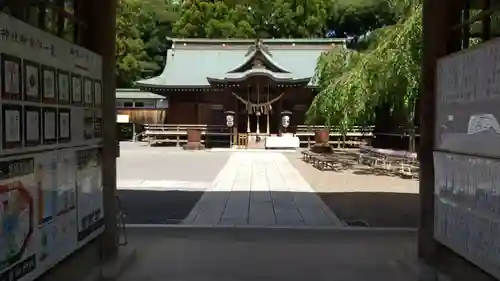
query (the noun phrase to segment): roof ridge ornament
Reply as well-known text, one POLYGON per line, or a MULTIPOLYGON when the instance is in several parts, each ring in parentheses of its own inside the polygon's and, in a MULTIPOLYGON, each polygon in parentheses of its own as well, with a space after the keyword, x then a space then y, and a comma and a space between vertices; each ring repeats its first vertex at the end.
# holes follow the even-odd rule
POLYGON ((245 56, 247 56, 255 52, 260 51, 267 54, 268 56, 272 56, 272 55, 267 45, 264 44, 262 39, 258 38, 257 38, 254 43, 254 44, 250 46, 248 51, 245 56))

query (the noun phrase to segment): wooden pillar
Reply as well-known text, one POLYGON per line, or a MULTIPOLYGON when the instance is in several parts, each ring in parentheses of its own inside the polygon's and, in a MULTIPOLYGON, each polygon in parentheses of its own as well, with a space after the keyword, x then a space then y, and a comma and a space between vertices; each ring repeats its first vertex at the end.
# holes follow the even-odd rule
POLYGON ((116 198, 116 156, 117 152, 116 123, 115 84, 115 49, 116 27, 116 14, 117 0, 80 0, 78 3, 79 14, 88 25, 88 28, 82 36, 84 46, 102 56, 103 116, 103 163, 102 167, 103 179, 103 194, 104 208, 105 230, 101 238, 102 251, 106 258, 115 256, 118 251, 118 239, 119 231, 117 225, 117 216, 118 210, 116 198))
MULTIPOLYGON (((270 135, 270 110, 269 105, 267 105, 266 112, 266 134, 269 135, 270 135)), ((270 99, 269 90, 270 88, 268 84, 267 88, 266 97, 266 102, 268 103, 270 99)))
MULTIPOLYGON (((250 109, 248 105, 246 105, 247 115, 247 133, 250 133, 250 109)), ((250 88, 247 88, 247 102, 251 101, 250 100, 250 88)))
MULTIPOLYGON (((456 6, 453 0, 444 0, 440 1, 430 0, 424 0, 423 11, 423 37, 424 41, 422 67, 422 81, 420 113, 420 128, 421 132, 419 153, 420 167, 420 179, 419 183, 420 203, 420 225, 418 233, 418 254, 424 269, 436 266, 438 257, 437 249, 441 246, 434 238, 434 171, 433 154, 435 134, 436 81, 436 67, 437 59, 446 55, 450 52, 452 45, 460 44, 460 41, 453 37, 451 31, 451 27, 456 24, 460 17, 460 12, 452 11, 452 7, 456 6)), ((427 274, 423 270, 422 274, 427 274)))
MULTIPOLYGON (((261 116, 260 107, 257 108, 256 117, 256 133, 259 134, 260 134, 260 118, 261 116)), ((260 85, 261 84, 257 83, 257 104, 261 103, 260 102, 260 85)))
POLYGON ((237 143, 238 133, 239 115, 240 115, 239 108, 239 102, 237 98, 232 95, 228 92, 226 92, 226 93, 229 97, 233 99, 233 103, 235 114, 235 125, 234 125, 232 134, 233 142, 232 140, 233 145, 236 145, 237 143))

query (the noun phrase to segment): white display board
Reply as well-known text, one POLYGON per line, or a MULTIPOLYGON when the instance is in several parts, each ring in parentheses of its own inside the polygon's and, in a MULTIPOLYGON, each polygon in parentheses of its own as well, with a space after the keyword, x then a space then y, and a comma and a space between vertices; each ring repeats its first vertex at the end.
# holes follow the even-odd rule
POLYGON ((86 148, 82 149, 69 149, 12 157, 6 157, 0 160, 0 280, 12 280, 27 281, 36 278, 73 252, 99 235, 104 230, 101 165, 101 148, 86 148))
POLYGON ((435 195, 434 234, 436 239, 462 256, 496 277, 500 279, 500 113, 500 37, 445 57, 439 60, 437 66, 437 92, 434 163, 435 167, 435 195))
POLYGON ((29 281, 33 280, 101 233, 104 229, 102 187, 101 134, 94 129, 101 129, 102 81, 102 65, 100 56, 73 44, 37 29, 0 12, 0 120, 1 124, 0 139, 0 281, 29 281), (98 120, 97 126, 93 120, 98 120))
POLYGON ((437 71, 436 140, 436 149, 485 156, 500 157, 500 38, 442 58, 438 62, 437 71))
POLYGON ((496 277, 500 279, 500 160, 495 160, 471 156, 434 152, 435 176, 435 238, 442 243, 496 277))
POLYGON ((94 127, 100 128, 102 112, 102 61, 101 57, 83 48, 35 28, 0 12, 0 95, 1 117, 3 126, 0 150, 0 155, 33 151, 55 147, 59 144, 68 146, 100 143, 102 133, 93 133, 94 127), (82 114, 82 111, 90 114, 82 114), (99 123, 95 127, 94 122, 99 123))

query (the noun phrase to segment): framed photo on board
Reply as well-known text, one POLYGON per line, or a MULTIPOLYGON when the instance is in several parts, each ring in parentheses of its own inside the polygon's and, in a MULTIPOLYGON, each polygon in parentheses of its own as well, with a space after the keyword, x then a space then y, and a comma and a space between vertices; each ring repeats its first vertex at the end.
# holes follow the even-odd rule
POLYGON ((97 80, 95 80, 94 83, 94 105, 96 108, 100 108, 102 105, 102 85, 101 81, 97 80))
POLYGON ((71 95, 70 94, 70 86, 71 86, 69 73, 65 71, 59 70, 57 72, 58 93, 58 100, 60 104, 69 104, 71 100, 70 99, 71 95))
POLYGON ((3 145, 3 149, 9 149, 18 148, 22 147, 23 137, 22 139, 23 130, 22 109, 22 105, 3 104, 2 109, 2 118, 3 122, 2 131, 3 145))
POLYGON ((64 108, 60 108, 58 114, 58 123, 59 121, 58 130, 58 142, 61 143, 70 142, 71 140, 71 110, 69 109, 64 108))
POLYGON ((84 102, 86 106, 93 106, 94 101, 94 97, 93 93, 94 89, 93 90, 92 80, 89 78, 85 78, 83 79, 84 83, 84 102))
POLYGON ((24 106, 24 138, 25 146, 27 147, 41 145, 41 108, 32 106, 24 106))
POLYGON ((43 143, 46 144, 53 144, 57 142, 57 112, 56 108, 48 108, 48 107, 42 109, 43 119, 43 143))
POLYGON ((29 101, 40 102, 40 92, 41 94, 40 85, 40 64, 27 60, 23 60, 23 69, 24 85, 23 90, 24 96, 24 100, 29 101))
POLYGON ((94 138, 102 138, 102 114, 101 110, 94 110, 94 138))
POLYGON ((42 99, 43 103, 55 103, 57 99, 56 86, 56 73, 54 68, 47 66, 43 65, 42 68, 42 99))
POLYGON ((18 100, 22 100, 22 91, 21 93, 22 83, 21 59, 16 57, 5 54, 0 54, 0 63, 1 81, 0 85, 2 86, 2 99, 18 100))
POLYGON ((94 132, 94 115, 93 110, 87 109, 85 109, 84 114, 84 139, 88 140, 93 138, 94 132))
POLYGON ((82 103, 82 78, 80 75, 72 74, 71 77, 71 98, 72 104, 81 105, 82 103))

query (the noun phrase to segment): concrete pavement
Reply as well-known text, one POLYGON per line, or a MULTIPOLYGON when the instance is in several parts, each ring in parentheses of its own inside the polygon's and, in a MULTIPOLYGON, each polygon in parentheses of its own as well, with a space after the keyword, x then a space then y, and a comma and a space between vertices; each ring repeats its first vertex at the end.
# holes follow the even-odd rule
POLYGON ((180 281, 216 281, 283 281, 371 281, 375 280, 396 281, 416 281, 416 231, 406 230, 357 229, 344 228, 333 230, 245 228, 221 228, 167 227, 150 229, 134 228, 129 229, 130 244, 139 251, 135 264, 118 281, 161 281, 165 280, 180 281))
POLYGON ((215 180, 212 188, 208 189, 183 223, 193 225, 256 225, 267 226, 271 225, 292 226, 325 226, 342 225, 342 223, 317 196, 315 192, 281 153, 267 152, 238 152, 233 154, 215 180))
POLYGON ((145 147, 141 143, 121 142, 121 155, 117 161, 117 176, 118 194, 121 200, 126 224, 177 224, 185 218, 201 197, 206 189, 211 187, 214 180, 219 172, 225 164, 230 155, 229 153, 210 153, 202 151, 186 151, 173 147, 145 147))

